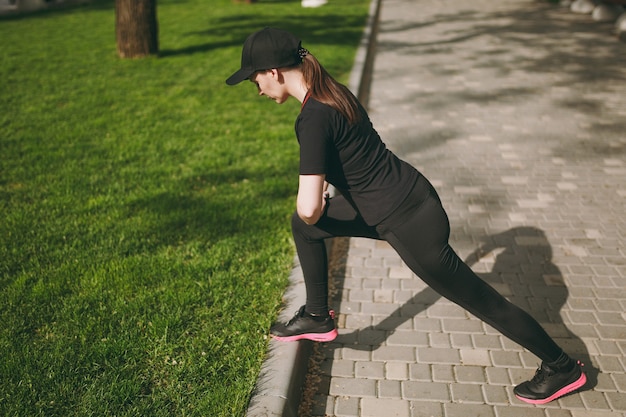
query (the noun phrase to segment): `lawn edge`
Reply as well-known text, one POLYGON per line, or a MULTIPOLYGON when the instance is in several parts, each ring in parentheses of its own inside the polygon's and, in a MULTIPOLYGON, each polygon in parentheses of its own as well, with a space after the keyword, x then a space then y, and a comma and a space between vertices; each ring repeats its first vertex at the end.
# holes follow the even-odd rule
MULTIPOLYGON (((263 363, 248 406, 246 417, 298 417, 298 410, 308 369, 309 360, 313 351, 313 342, 306 340, 290 343, 270 340, 266 358, 263 363)), ((366 108, 368 104, 375 43, 382 0, 371 0, 367 19, 350 76, 348 86, 366 108)), ((305 301, 305 292, 303 274, 296 256, 289 280, 289 284, 284 297, 285 306, 279 320, 287 320, 305 301)), ((329 265, 332 261, 333 252, 333 240, 329 240, 326 246, 329 257, 329 265)))

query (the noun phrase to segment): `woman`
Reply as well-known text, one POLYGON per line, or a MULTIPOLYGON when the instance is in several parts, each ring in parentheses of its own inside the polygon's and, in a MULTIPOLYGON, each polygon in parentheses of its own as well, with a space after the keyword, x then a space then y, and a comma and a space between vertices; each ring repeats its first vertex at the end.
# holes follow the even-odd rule
POLYGON ((587 382, 581 364, 568 356, 530 315, 509 302, 471 271, 448 244, 449 222, 436 191, 422 174, 388 150, 373 127, 366 112, 348 88, 336 82, 291 33, 272 28, 266 28, 249 36, 243 46, 241 66, 226 82, 233 85, 247 79, 256 85, 259 93, 281 104, 291 96, 303 103, 295 124, 296 133, 300 146, 300 171, 296 213, 292 218, 292 228, 297 251, 305 279, 306 303, 289 322, 274 325, 270 331, 277 340, 288 341, 307 339, 324 342, 333 340, 337 335, 333 314, 328 308, 328 280, 324 239, 340 236, 368 237, 387 241, 399 254, 412 271, 443 296, 456 303, 538 356, 543 362, 534 377, 514 388, 515 395, 523 401, 534 404, 544 404, 582 387, 587 382), (338 196, 329 199, 327 188, 330 183, 340 192, 338 196))

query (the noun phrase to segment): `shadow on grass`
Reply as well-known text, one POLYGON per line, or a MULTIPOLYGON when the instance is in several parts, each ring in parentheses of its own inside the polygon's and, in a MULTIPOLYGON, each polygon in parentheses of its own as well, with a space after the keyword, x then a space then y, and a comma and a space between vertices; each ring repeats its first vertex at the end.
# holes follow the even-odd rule
POLYGON ((114 0, 91 0, 88 4, 81 0, 69 0, 64 2, 47 4, 45 9, 28 11, 6 10, 5 9, 4 14, 0 14, 0 21, 19 20, 34 18, 46 18, 61 13, 65 14, 74 12, 78 12, 86 10, 106 10, 110 9, 113 14, 114 12, 114 0))
POLYGON ((175 56, 209 52, 220 48, 241 47, 246 38, 252 33, 251 28, 258 30, 268 26, 276 27, 292 32, 302 40, 304 45, 311 44, 328 44, 352 46, 358 44, 362 34, 360 30, 364 22, 363 17, 352 17, 330 12, 318 18, 300 15, 282 16, 278 19, 264 15, 247 15, 231 16, 210 21, 210 27, 204 30, 189 32, 186 36, 206 36, 212 38, 220 37, 226 40, 218 42, 209 42, 178 49, 165 49, 160 51, 160 56, 166 58, 175 56))
POLYGON ((145 235, 151 243, 150 247, 146 247, 146 241, 138 241, 138 250, 153 251, 161 247, 175 245, 179 242, 202 242, 208 250, 218 242, 240 240, 241 245, 258 245, 277 231, 277 226, 283 217, 284 229, 288 229, 288 218, 293 198, 294 189, 287 172, 269 172, 262 176, 243 169, 236 169, 218 173, 213 172, 182 179, 176 188, 168 187, 167 191, 134 200, 125 207, 127 217, 136 217, 140 219, 149 219, 139 232, 145 235))

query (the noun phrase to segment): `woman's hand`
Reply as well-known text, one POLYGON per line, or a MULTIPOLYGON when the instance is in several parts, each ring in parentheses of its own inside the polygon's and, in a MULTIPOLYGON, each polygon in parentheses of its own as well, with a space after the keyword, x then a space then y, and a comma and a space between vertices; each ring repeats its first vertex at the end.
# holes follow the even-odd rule
POLYGON ((325 181, 325 175, 300 175, 299 180, 299 187, 297 199, 297 212, 300 218, 307 224, 311 225, 316 223, 320 219, 324 212, 329 196, 326 190, 328 185, 325 181))

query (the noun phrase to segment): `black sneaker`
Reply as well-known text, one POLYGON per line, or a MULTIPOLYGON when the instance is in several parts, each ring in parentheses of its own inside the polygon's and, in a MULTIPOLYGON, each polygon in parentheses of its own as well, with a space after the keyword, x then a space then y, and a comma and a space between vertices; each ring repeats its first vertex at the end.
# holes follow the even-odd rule
POLYGON ((271 335, 277 340, 282 341, 295 341, 305 339, 321 342, 328 342, 334 340, 338 334, 334 321, 334 311, 330 311, 328 317, 317 317, 305 312, 305 306, 302 306, 296 313, 294 317, 285 324, 281 323, 273 325, 270 330, 271 335))
POLYGON ((527 403, 534 404, 545 404, 574 391, 583 386, 586 382, 586 376, 582 369, 583 364, 579 360, 569 372, 555 370, 543 363, 536 373, 532 380, 524 382, 514 388, 514 393, 518 399, 527 403))

